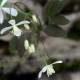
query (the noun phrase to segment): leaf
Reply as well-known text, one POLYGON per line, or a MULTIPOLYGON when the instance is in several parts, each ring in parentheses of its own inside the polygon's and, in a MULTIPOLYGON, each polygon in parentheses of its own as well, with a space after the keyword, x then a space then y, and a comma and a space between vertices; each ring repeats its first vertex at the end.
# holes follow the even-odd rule
POLYGON ((2 1, 3 0, 0 0, 0 5, 2 1))
POLYGON ((18 40, 18 48, 17 46, 18 50, 18 53, 20 57, 24 57, 23 56, 25 52, 24 42, 25 38, 25 34, 23 34, 18 40))
POLYGON ((9 49, 11 54, 12 53, 16 50, 17 50, 17 37, 15 35, 11 40, 9 44, 9 49))
POLYGON ((48 21, 47 20, 49 17, 57 14, 63 9, 67 2, 67 0, 50 0, 46 5, 43 10, 43 17, 44 21, 48 21))
POLYGON ((70 21, 66 18, 63 16, 53 16, 55 17, 50 17, 49 20, 49 24, 62 25, 68 24, 70 21))
POLYGON ((46 26, 46 28, 44 30, 45 33, 51 36, 56 37, 62 37, 66 36, 66 32, 60 27, 55 25, 50 25, 46 26))

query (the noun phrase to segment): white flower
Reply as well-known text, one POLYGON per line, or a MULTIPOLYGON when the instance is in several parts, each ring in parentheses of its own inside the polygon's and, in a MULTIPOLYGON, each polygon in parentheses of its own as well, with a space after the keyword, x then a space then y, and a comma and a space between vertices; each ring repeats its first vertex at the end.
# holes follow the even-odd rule
POLYGON ((15 20, 11 20, 7 23, 11 24, 11 26, 4 28, 1 30, 1 34, 5 33, 4 32, 13 28, 12 33, 16 36, 20 36, 21 35, 21 31, 17 26, 24 24, 31 23, 28 21, 22 21, 16 24, 15 20))
POLYGON ((29 25, 25 24, 24 25, 24 26, 26 30, 30 30, 30 29, 29 25))
POLYGON ((29 48, 29 53, 34 53, 35 51, 35 47, 32 43, 31 46, 29 48))
POLYGON ((49 75, 52 75, 52 73, 55 73, 54 69, 49 66, 47 66, 47 74, 49 78, 49 75))
POLYGON ((27 51, 29 48, 29 44, 28 40, 25 40, 24 42, 24 46, 27 51))
POLYGON ((34 22, 37 22, 37 19, 35 15, 32 15, 32 18, 34 22))
POLYGON ((53 64, 62 63, 62 61, 59 61, 55 62, 42 68, 42 69, 39 73, 38 78, 41 78, 42 74, 43 73, 47 71, 47 73, 48 77, 50 77, 48 76, 53 74, 51 73, 55 73, 54 69, 53 68, 53 64))
POLYGON ((3 0, 0 5, 0 24, 2 24, 4 19, 2 11, 6 11, 5 12, 12 15, 13 16, 17 16, 18 13, 16 9, 12 8, 3 7, 3 6, 7 1, 8 0, 3 0))

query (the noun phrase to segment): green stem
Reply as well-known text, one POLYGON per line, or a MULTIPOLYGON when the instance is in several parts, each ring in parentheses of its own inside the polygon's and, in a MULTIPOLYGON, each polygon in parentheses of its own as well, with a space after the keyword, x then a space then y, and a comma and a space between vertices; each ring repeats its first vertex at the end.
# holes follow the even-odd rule
POLYGON ((33 22, 34 27, 37 32, 38 30, 37 25, 33 22))
POLYGON ((20 10, 18 10, 19 12, 25 15, 32 16, 32 14, 24 12, 20 10))
POLYGON ((41 41, 42 44, 47 55, 47 56, 49 60, 49 56, 47 51, 45 47, 43 42, 41 41))
POLYGON ((11 15, 11 7, 10 9, 10 13, 11 19, 13 19, 11 15))
POLYGON ((18 59, 18 60, 7 63, 2 64, 1 63, 0 68, 11 65, 12 64, 18 63, 25 60, 29 58, 32 54, 29 54, 29 55, 23 58, 18 59))
POLYGON ((38 49, 43 60, 46 66, 47 65, 48 65, 46 61, 43 56, 43 54, 39 47, 38 46, 36 42, 36 44, 38 49))

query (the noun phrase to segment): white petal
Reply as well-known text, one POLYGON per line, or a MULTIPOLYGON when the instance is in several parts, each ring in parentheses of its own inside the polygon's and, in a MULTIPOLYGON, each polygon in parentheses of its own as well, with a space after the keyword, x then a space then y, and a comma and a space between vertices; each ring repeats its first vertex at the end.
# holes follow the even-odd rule
POLYGON ((53 69, 53 66, 52 65, 48 65, 49 67, 53 69))
POLYGON ((11 26, 9 27, 3 28, 0 33, 2 34, 8 30, 9 30, 13 27, 11 26))
POLYGON ((29 21, 22 21, 18 23, 15 25, 20 25, 30 23, 29 21))
POLYGON ((10 20, 8 23, 12 25, 15 25, 15 23, 16 25, 15 20, 10 20))
POLYGON ((17 16, 18 13, 16 9, 12 8, 7 8, 3 7, 2 10, 9 14, 11 14, 13 16, 17 16))
POLYGON ((1 4, 2 7, 7 1, 8 0, 3 0, 1 4))
POLYGON ((47 68, 47 66, 45 66, 45 68, 44 66, 42 70, 40 71, 45 72, 46 72, 47 68))
POLYGON ((12 31, 12 33, 16 36, 20 36, 22 31, 18 28, 18 32, 12 31))
POLYGON ((1 10, 0 11, 0 24, 4 23, 3 22, 3 14, 1 10))
POLYGON ((52 64, 62 63, 62 61, 57 61, 53 63, 52 64))
POLYGON ((42 71, 40 71, 38 75, 38 78, 41 78, 42 74, 42 71))
POLYGON ((43 67, 43 68, 39 73, 38 78, 41 78, 43 72, 46 72, 47 68, 47 66, 43 67))

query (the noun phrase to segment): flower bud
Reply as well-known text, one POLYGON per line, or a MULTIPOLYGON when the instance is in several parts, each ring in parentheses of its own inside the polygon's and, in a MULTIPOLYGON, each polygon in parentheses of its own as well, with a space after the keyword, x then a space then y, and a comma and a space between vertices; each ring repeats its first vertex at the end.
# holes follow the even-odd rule
POLYGON ((24 46, 27 51, 29 48, 29 44, 28 40, 25 40, 24 42, 24 46))
POLYGON ((35 51, 35 47, 32 43, 31 46, 29 48, 29 53, 34 53, 35 51))
POLYGON ((30 29, 29 25, 25 24, 24 25, 25 29, 28 30, 30 29))
POLYGON ((35 15, 32 15, 32 18, 34 22, 37 22, 37 19, 35 15))

